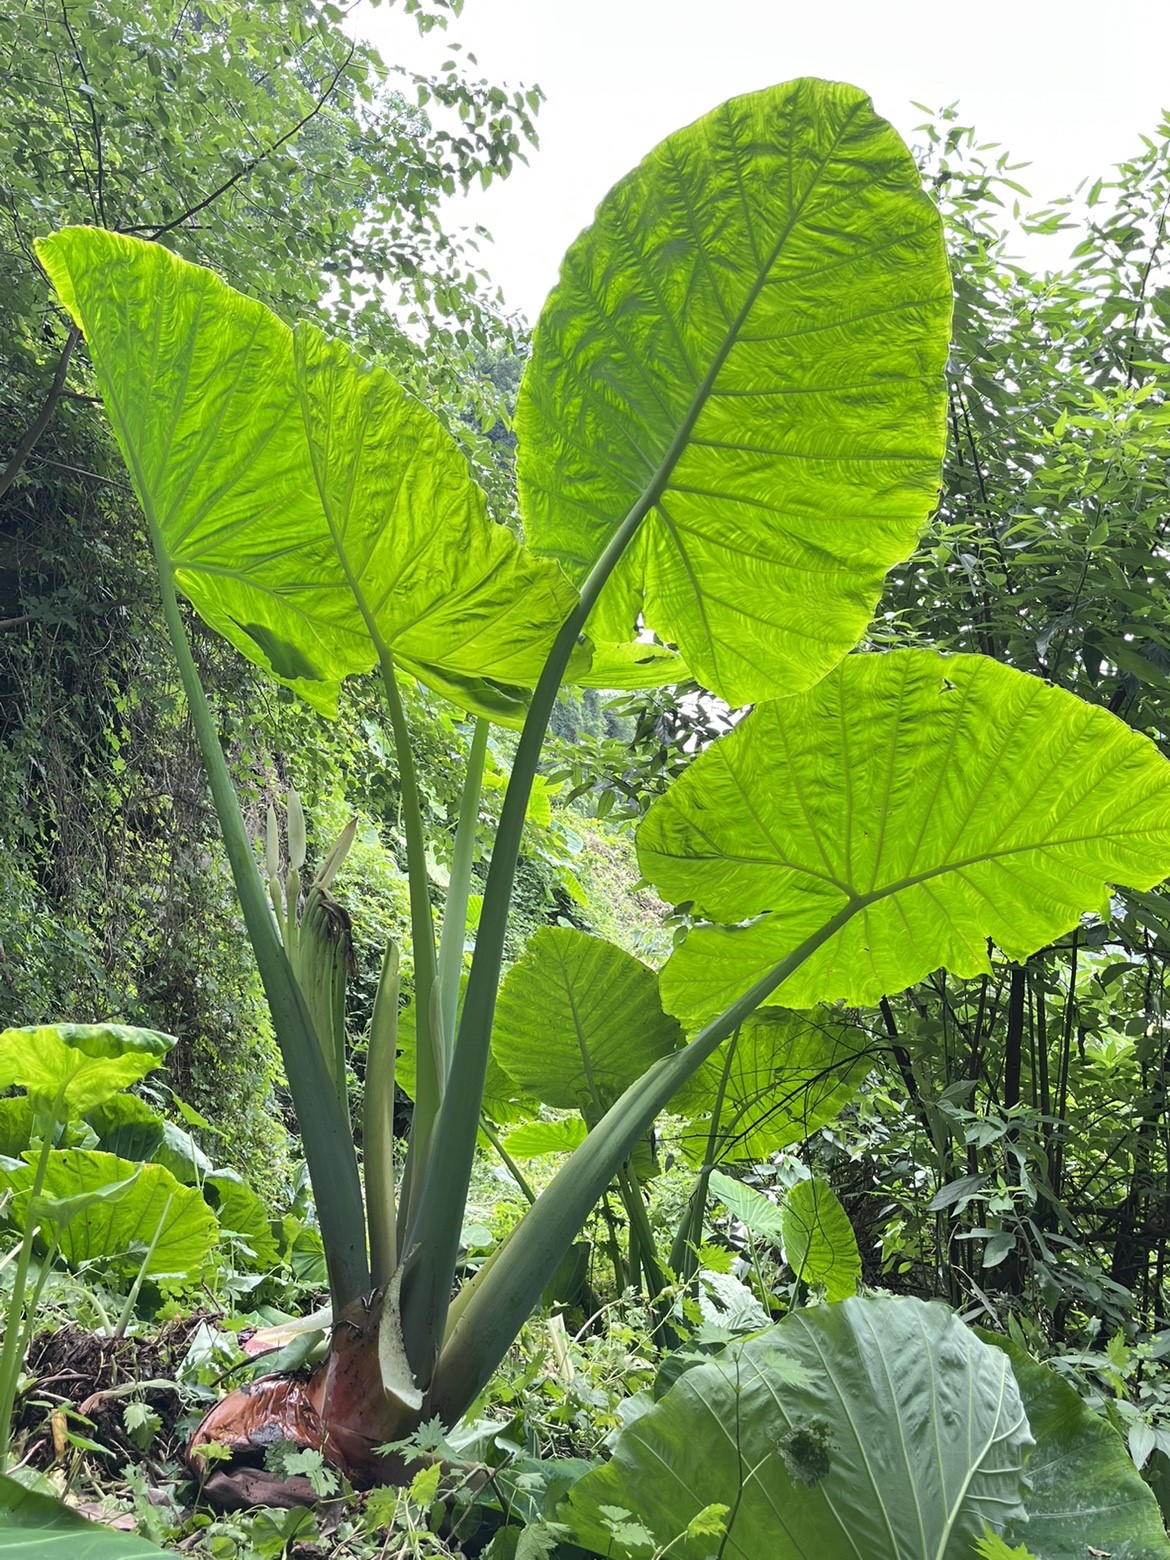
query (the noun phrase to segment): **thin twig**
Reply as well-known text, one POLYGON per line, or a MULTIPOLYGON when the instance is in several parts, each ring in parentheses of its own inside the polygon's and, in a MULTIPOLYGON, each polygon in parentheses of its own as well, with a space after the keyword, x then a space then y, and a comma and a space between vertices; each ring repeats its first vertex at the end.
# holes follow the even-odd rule
POLYGON ((268 149, 245 164, 202 200, 168 223, 156 227, 136 226, 125 227, 119 230, 128 233, 146 233, 153 241, 180 226, 212 204, 243 178, 247 177, 270 156, 308 124, 326 104, 351 61, 356 50, 356 42, 351 42, 344 61, 338 66, 328 85, 318 98, 313 107, 301 120, 273 143, 268 149))
POLYGON ((17 447, 0 478, 0 497, 7 491, 23 466, 28 456, 46 429, 64 389, 64 382, 72 354, 80 338, 80 330, 74 326, 69 329, 54 375, 53 381, 36 417, 17 447))

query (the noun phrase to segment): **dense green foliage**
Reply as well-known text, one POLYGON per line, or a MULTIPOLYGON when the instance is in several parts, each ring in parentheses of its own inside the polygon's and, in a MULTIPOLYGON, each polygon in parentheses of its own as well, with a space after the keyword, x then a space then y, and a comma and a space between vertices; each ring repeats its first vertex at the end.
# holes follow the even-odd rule
MULTIPOLYGON (((948 292, 936 216, 901 145, 854 90, 805 81, 735 102, 668 140, 606 198, 543 313, 519 402, 519 541, 509 489, 512 441, 481 437, 508 351, 472 274, 434 221, 437 194, 478 171, 506 171, 536 102, 458 79, 421 85, 463 118, 456 141, 398 95, 329 7, 294 17, 270 71, 247 18, 148 14, 140 56, 122 59, 126 15, 63 12, 58 101, 17 96, 12 242, 27 256, 51 134, 69 124, 78 162, 44 209, 73 227, 36 247, 74 324, 56 319, 30 266, 0 388, 32 414, 28 385, 56 376, 0 482, 15 562, 0 674, 18 694, 0 758, 12 776, 1 994, 14 1021, 88 1003, 180 1033, 168 1077, 200 1105, 248 1102, 219 1142, 267 1194, 268 1206, 142 1098, 54 1095, 55 1031, 8 1031, 0 1079, 30 1092, 2 1102, 4 1212, 20 1243, 1 1383, 11 1405, 35 1307, 60 1265, 69 1300, 112 1332, 188 1299, 196 1272, 227 1305, 299 1307, 329 1279, 337 1322, 303 1394, 300 1427, 244 1479, 370 1480, 390 1436, 422 1463, 373 1495, 344 1538, 361 1547, 393 1521, 408 1552, 521 1556, 899 1553, 943 1557, 1118 1552, 1164 1560, 1170 1440, 1165 1354, 1166 1044, 1162 1021, 1170 819, 1161 610, 1165 485, 1165 139, 1090 198, 1090 228, 1068 275, 1039 279, 1006 261, 996 201, 1011 181, 944 115, 922 157, 941 201, 956 279, 956 338, 941 395, 948 292), (580 868, 583 835, 606 869, 630 853, 584 814, 638 818, 638 865, 674 906, 671 940, 580 868), (191 727, 153 619, 137 516, 89 390, 100 390, 147 523, 191 727), (166 133, 129 221, 132 115, 149 102, 166 133), (1011 1336, 980 1341, 943 1307, 857 1294, 872 1283, 957 1302, 1011 1336), (234 162, 200 92, 264 129, 256 154, 234 162), (285 1157, 274 1030, 316 1199, 285 1157), (201 54, 190 99, 150 99, 172 48, 201 54), (478 1132, 501 1155, 511 1192, 477 1190, 478 1132), (246 949, 194 747, 199 749, 263 988, 246 949), (950 436, 941 508, 904 564, 934 494, 945 412, 950 436), (403 1165, 393 1100, 394 1054, 413 1107, 403 1165), (244 670, 177 604, 175 588, 257 668, 244 670), (242 241, 259 201, 276 261, 242 241), (360 337, 362 357, 324 335, 314 313, 360 337), (95 670, 80 654, 96 618, 105 636, 95 670), (847 658, 894 563, 862 653, 847 658), (613 1460, 593 1472, 607 1411, 613 1460), (473 1403, 487 1425, 451 1429, 473 1403), (548 1181, 540 1158, 573 1150, 548 1181), (425 350, 401 325, 418 309, 425 350)), ((303 1511, 219 1531, 223 1553, 280 1553, 318 1531, 303 1511)), ((197 1436, 257 1462, 230 1418, 265 1392, 214 1408, 197 1436)), ((205 1403, 216 1376, 194 1347, 176 1374, 205 1403)), ((102 1072, 104 1039, 79 1073, 104 1095, 139 1075, 102 1072)), ((141 1449, 163 1424, 144 1398, 123 1428, 141 1449)), ((12 58, 49 55, 36 28, 17 27, 12 58)), ((142 1532, 178 1535, 141 1496, 142 1532)))

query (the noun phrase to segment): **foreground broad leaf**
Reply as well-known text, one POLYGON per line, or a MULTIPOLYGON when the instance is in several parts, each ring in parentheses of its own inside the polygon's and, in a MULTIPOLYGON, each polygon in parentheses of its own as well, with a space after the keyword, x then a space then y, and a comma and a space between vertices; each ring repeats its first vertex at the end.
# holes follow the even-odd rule
POLYGON ((1009 1362, 968 1330, 942 1304, 885 1296, 796 1311, 767 1332, 684 1374, 666 1396, 619 1434, 611 1462, 578 1482, 561 1512, 580 1541, 613 1556, 647 1556, 666 1545, 672 1560, 705 1560, 714 1550, 708 1537, 683 1535, 702 1510, 718 1502, 731 1513, 724 1560, 857 1560, 857 1556, 925 1560, 968 1558, 985 1521, 996 1528, 1023 1511, 1024 1456, 1032 1441, 1009 1362), (654 1544, 611 1544, 602 1508, 622 1508, 646 1526, 654 1544))
POLYGON ((0 1476, 0 1556, 5 1560, 170 1560, 172 1552, 164 1551, 147 1541, 88 1521, 76 1512, 47 1496, 27 1489, 6 1476, 0 1476))
POLYGON ((1086 1405, 1073 1388, 1052 1369, 1033 1360, 1024 1350, 1004 1339, 986 1335, 988 1342, 1002 1349, 1010 1359, 1036 1444, 1027 1464, 1031 1489, 1025 1499, 1027 1523, 1012 1522, 1005 1534, 1009 1542, 1023 1543, 1041 1560, 1080 1560, 1095 1554, 1123 1560, 1170 1560, 1170 1545, 1155 1495, 1139 1474, 1116 1430, 1086 1405))
POLYGON ((822 1286, 829 1301, 846 1299, 856 1294, 861 1277, 861 1261, 856 1239, 844 1208, 830 1185, 818 1176, 797 1183, 788 1192, 781 1209, 781 1226, 785 1258, 797 1279, 810 1286, 822 1286))
POLYGON ((628 642, 639 619, 679 649, 693 676, 734 704, 785 694, 813 683, 848 651, 867 625, 887 569, 911 552, 937 497, 943 448, 951 290, 938 213, 924 194, 910 152, 858 88, 802 79, 734 100, 665 140, 604 198, 593 225, 571 247, 538 323, 516 413, 520 499, 528 542, 583 578, 623 518, 637 509, 648 514, 590 616, 590 632, 597 641, 628 642))
MULTIPOLYGON (((136 1275, 153 1240, 154 1246, 144 1272, 149 1276, 196 1281, 218 1235, 217 1221, 197 1188, 183 1186, 161 1164, 139 1164, 97 1151, 70 1149, 52 1151, 48 1159, 41 1207, 49 1207, 49 1200, 61 1200, 64 1207, 87 1194, 133 1178, 133 1184, 113 1198, 96 1200, 57 1227, 51 1217, 38 1217, 43 1237, 59 1235, 61 1257, 71 1268, 94 1260, 110 1263, 128 1277, 136 1275)), ((19 1223, 26 1219, 34 1171, 31 1164, 19 1170, 0 1172, 0 1184, 14 1190, 13 1211, 19 1223)))
POLYGON ((522 1093, 553 1107, 579 1110, 593 1123, 614 1100, 660 1057, 672 1053, 683 1040, 678 1023, 663 1012, 655 972, 615 945, 572 928, 542 928, 535 933, 520 960, 511 967, 500 991, 492 1042, 492 1055, 522 1093))
POLYGON ((1082 912, 1107 910, 1110 884, 1148 889, 1170 873, 1170 767, 1150 742, 1105 710, 985 658, 908 651, 850 657, 811 692, 758 707, 729 735, 711 746, 649 811, 637 838, 642 872, 668 898, 694 901, 715 921, 751 924, 693 931, 663 970, 664 1002, 689 1025, 714 1015, 811 937, 829 935, 777 989, 781 1001, 803 1008, 827 999, 869 1004, 942 966, 964 978, 989 970, 988 938, 1018 961, 1077 925, 1082 912))
POLYGON ((174 1043, 174 1038, 155 1031, 113 1024, 52 1024, 33 1027, 7 1029, 0 1033, 0 1088, 19 1086, 26 1089, 34 1111, 51 1111, 60 1095, 59 1115, 71 1119, 92 1109, 159 1066, 174 1043))
POLYGON ((866 1049, 870 1038, 865 1031, 829 1011, 794 1013, 782 1008, 759 1008, 697 1071, 677 1097, 676 1109, 690 1116, 681 1134, 681 1146, 692 1164, 702 1164, 706 1158, 713 1112, 723 1093, 712 1162, 758 1162, 793 1143, 804 1140, 836 1117, 862 1084, 871 1066, 866 1049))
POLYGON ((459 447, 433 414, 406 394, 393 378, 304 323, 291 331, 268 310, 158 246, 97 230, 71 228, 37 243, 39 257, 89 345, 102 395, 145 514, 177 583, 206 621, 253 661, 327 713, 334 711, 341 679, 377 665, 379 649, 468 710, 515 723, 576 592, 555 565, 528 555, 507 530, 492 523, 459 447))

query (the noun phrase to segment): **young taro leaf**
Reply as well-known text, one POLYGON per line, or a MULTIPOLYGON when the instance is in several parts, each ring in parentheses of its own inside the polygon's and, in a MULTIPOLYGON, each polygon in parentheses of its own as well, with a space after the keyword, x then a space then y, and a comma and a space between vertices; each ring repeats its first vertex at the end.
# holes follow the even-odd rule
POLYGON ((588 629, 595 642, 628 642, 639 620, 677 647, 695 677, 734 704, 790 693, 816 681, 852 647, 869 620, 887 569, 910 553, 936 500, 946 415, 943 384, 952 293, 939 218, 904 144, 858 88, 800 79, 729 102, 664 141, 604 198, 591 227, 572 245, 538 323, 517 406, 519 490, 527 539, 582 580, 624 516, 647 515, 592 612, 588 629))
POLYGON ((856 1240, 847 1215, 831 1186, 818 1176, 798 1183, 789 1190, 781 1209, 781 1228, 785 1258, 797 1279, 810 1286, 823 1286, 828 1301, 843 1300, 856 1294, 861 1276, 861 1260, 856 1240))
POLYGON ((780 1207, 759 1191, 717 1170, 712 1172, 709 1183, 711 1191, 750 1232, 777 1246, 783 1244, 783 1230, 780 1207))
POLYGON ((493 1056, 521 1092, 555 1108, 578 1110, 593 1125, 620 1094, 660 1057, 672 1053, 683 1040, 679 1024, 662 1011, 657 975, 619 947, 572 928, 543 928, 536 932, 520 960, 509 971, 500 993, 493 1036, 493 1056))
POLYGON ((761 1335, 684 1374, 667 1394, 618 1436, 611 1462, 578 1481, 561 1513, 579 1540, 603 1553, 649 1556, 653 1547, 607 1550, 602 1506, 620 1506, 638 1518, 675 1560, 708 1560, 710 1541, 687 1533, 688 1523, 713 1502, 731 1510, 724 1560, 856 1560, 860 1555, 925 1560, 954 1560, 970 1554, 974 1537, 1023 1513, 1024 1455, 1032 1440, 1010 1366, 941 1304, 882 1296, 794 1312, 761 1335))
POLYGON ((712 745, 649 811, 637 837, 642 872, 665 896, 694 901, 723 926, 693 930, 663 970, 663 1001, 689 1025, 709 1018, 813 936, 822 940, 778 988, 782 1001, 800 1007, 831 999, 868 1004, 941 966, 965 978, 988 970, 988 937, 1011 959, 1022 959, 1077 924, 1083 911, 1106 909, 1111 883, 1147 889, 1170 873, 1170 767, 1151 743, 1107 711, 988 659, 909 650, 851 657, 811 692, 759 706, 731 734, 712 745))
POLYGON ((75 228, 38 242, 38 253, 63 302, 85 334, 106 406, 141 503, 177 583, 206 621, 253 661, 327 713, 334 711, 341 679, 376 666, 383 652, 467 709, 508 723, 518 720, 555 635, 577 596, 557 566, 528 555, 507 530, 491 523, 461 451, 433 414, 406 394, 391 376, 304 323, 292 331, 268 310, 157 245, 97 230, 75 228))

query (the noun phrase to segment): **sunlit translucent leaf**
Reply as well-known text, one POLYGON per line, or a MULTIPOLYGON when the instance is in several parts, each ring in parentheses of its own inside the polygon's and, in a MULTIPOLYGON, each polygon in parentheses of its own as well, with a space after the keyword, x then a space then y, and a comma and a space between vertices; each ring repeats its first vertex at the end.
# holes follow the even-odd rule
MULTIPOLYGON (((482 1099, 482 1113, 497 1126, 530 1119, 538 1109, 536 1099, 521 1097, 512 1079, 503 1071, 493 1053, 489 1055, 482 1099)), ((397 1032, 397 1058, 394 1083, 413 1101, 415 1091, 416 1017, 414 1004, 399 1013, 397 1032)), ((461 980, 457 1019, 462 1011, 462 1002, 467 982, 465 975, 461 980)))
POLYGON ((327 713, 335 709, 340 679, 377 665, 379 639, 401 664, 467 709, 515 721, 576 592, 555 565, 528 555, 507 530, 491 523, 461 451, 433 414, 406 394, 391 376, 304 323, 292 331, 266 309, 157 245, 94 230, 67 229, 38 244, 38 255, 89 344, 102 394, 140 500, 182 589, 205 619, 253 661, 327 713))
MULTIPOLYGON (((145 1271, 150 1276, 199 1282, 206 1260, 218 1237, 217 1221, 198 1190, 181 1185, 162 1165, 134 1163, 103 1152, 70 1149, 50 1152, 43 1194, 46 1199, 70 1199, 134 1177, 133 1185, 115 1199, 97 1202, 68 1219, 59 1229, 51 1219, 41 1220, 43 1241, 60 1234, 60 1255, 71 1268, 93 1260, 103 1261, 129 1277, 137 1274, 152 1240, 158 1237, 145 1271)), ((31 1163, 19 1170, 0 1172, 0 1186, 14 1189, 13 1214, 21 1224, 27 1216, 33 1173, 31 1163)))
POLYGON ((504 1142, 505 1149, 514 1158, 541 1157, 557 1153, 568 1153, 586 1139, 587 1127, 580 1116, 570 1116, 562 1120, 531 1122, 516 1128, 510 1132, 504 1142))
POLYGON ((669 898, 696 901, 714 921, 749 925, 693 931, 663 972, 664 1002, 688 1024, 718 1011, 837 916, 842 924, 776 991, 780 1001, 803 1008, 833 998, 864 1004, 904 988, 940 966, 966 978, 989 969, 988 938, 1011 959, 1022 959, 1076 925, 1083 911, 1107 909, 1110 884, 1149 888, 1170 873, 1170 767, 1151 742, 1103 709, 986 658, 908 651, 850 657, 812 691, 760 706, 729 735, 712 745, 650 810, 638 836, 642 872, 669 898))
POLYGON ((713 1362, 688 1369, 661 1400, 618 1436, 611 1462, 580 1480, 562 1511, 580 1540, 605 1555, 649 1557, 653 1546, 606 1549, 601 1506, 620 1506, 641 1520, 674 1560, 709 1560, 710 1543, 685 1536, 688 1525, 706 1506, 718 1502, 732 1510, 723 1560, 853 1560, 897 1556, 899 1560, 965 1560, 986 1522, 997 1529, 1022 1510, 1024 1456, 1032 1440, 1009 1363, 938 1304, 885 1296, 801 1310, 713 1362))
POLYGON ((736 704, 787 693, 814 682, 856 642, 869 619, 887 568, 910 553, 936 499, 944 441, 944 373, 952 297, 938 213, 922 192, 912 155, 859 89, 805 79, 733 100, 663 142, 604 198, 591 227, 572 246, 538 324, 516 414, 520 494, 527 538, 582 578, 626 514, 641 504, 651 510, 590 618, 597 641, 628 641, 639 618, 679 650, 695 677, 736 704))
POLYGON ((842 1300, 856 1294, 861 1276, 861 1262, 856 1239, 844 1209, 832 1188, 818 1176, 796 1183, 788 1192, 781 1209, 781 1225, 785 1258, 794 1275, 805 1284, 822 1287, 829 1301, 842 1300))
POLYGON ((1013 1522, 1006 1535, 1011 1543, 1023 1542, 1042 1560, 1079 1560, 1095 1554, 1134 1560, 1170 1560, 1170 1547, 1155 1495, 1136 1470, 1117 1431, 1085 1404, 1074 1389, 1051 1369, 1031 1359, 1024 1350, 1006 1340, 988 1337, 1009 1356, 1036 1444, 1027 1464, 1031 1489, 1025 1499, 1027 1523, 1013 1522))
POLYGON ((114 1024, 53 1024, 26 1028, 5 1029, 0 1035, 0 1088, 15 1086, 27 1089, 34 1111, 50 1111, 63 1088, 62 1115, 72 1118, 87 1112, 120 1090, 136 1082, 161 1063, 174 1043, 174 1038, 158 1032, 114 1024))
POLYGON ((682 1132, 681 1145, 688 1158, 697 1165, 706 1159, 713 1110, 724 1085, 713 1162, 754 1162, 806 1138, 837 1117, 865 1079, 871 1065, 867 1052, 868 1034, 829 1010, 801 1014, 770 1007, 758 1009, 741 1027, 737 1037, 727 1040, 696 1072, 671 1107, 690 1116, 682 1132))
POLYGON ((522 1092, 556 1108, 578 1109, 593 1123, 614 1100, 659 1058, 676 1049, 683 1039, 677 1022, 663 1013, 655 973, 618 946, 571 928, 542 928, 534 935, 520 960, 510 968, 500 993, 492 1042, 493 1056, 522 1092))

